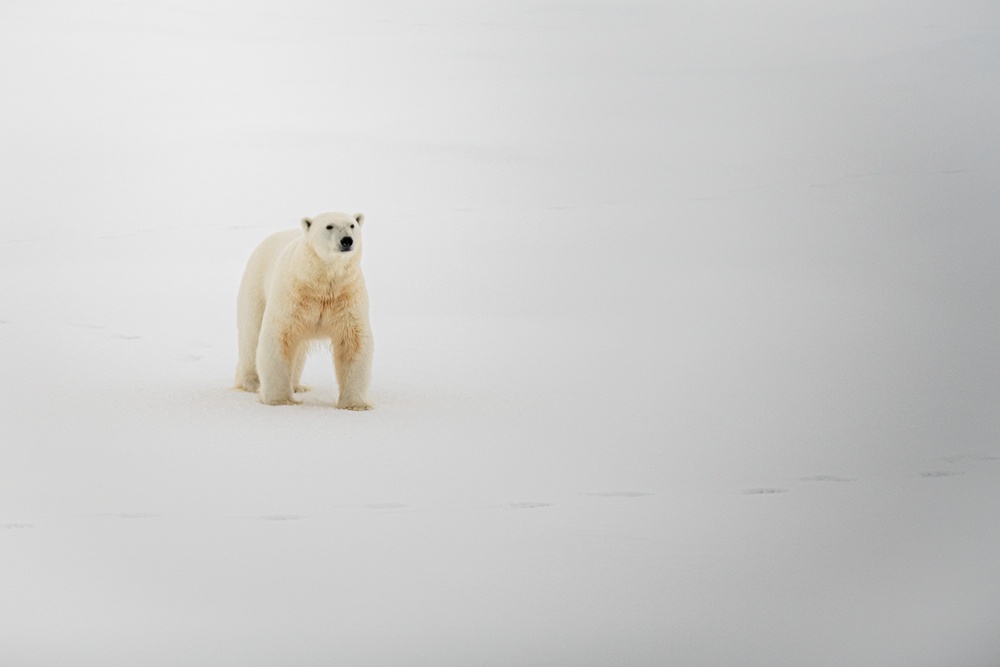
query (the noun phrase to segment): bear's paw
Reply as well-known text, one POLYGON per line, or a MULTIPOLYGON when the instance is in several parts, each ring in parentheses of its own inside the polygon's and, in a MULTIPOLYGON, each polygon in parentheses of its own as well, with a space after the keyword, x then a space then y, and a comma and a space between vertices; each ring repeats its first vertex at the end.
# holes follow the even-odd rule
POLYGON ((242 383, 237 386, 238 389, 252 393, 256 393, 259 389, 260 385, 259 378, 255 377, 250 378, 245 378, 242 383))

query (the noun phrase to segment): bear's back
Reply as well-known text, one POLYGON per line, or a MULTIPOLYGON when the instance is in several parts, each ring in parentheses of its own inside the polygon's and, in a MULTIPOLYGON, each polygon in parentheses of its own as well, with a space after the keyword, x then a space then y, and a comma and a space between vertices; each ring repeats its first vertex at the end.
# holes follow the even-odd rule
POLYGON ((267 237, 258 245, 249 258, 246 276, 251 276, 255 284, 254 287, 256 292, 263 295, 267 292, 278 258, 285 249, 297 240, 302 237, 302 231, 294 229, 274 233, 267 237))

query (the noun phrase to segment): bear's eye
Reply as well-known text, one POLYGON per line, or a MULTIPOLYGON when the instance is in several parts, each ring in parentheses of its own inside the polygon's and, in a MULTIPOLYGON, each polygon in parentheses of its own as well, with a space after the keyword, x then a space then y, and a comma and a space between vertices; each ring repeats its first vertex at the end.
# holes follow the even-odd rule
POLYGON ((332 230, 333 228, 333 226, 331 225, 329 225, 325 228, 328 230, 332 230))
POLYGON ((354 223, 353 225, 352 223, 350 226, 351 229, 354 229, 355 227, 354 223))

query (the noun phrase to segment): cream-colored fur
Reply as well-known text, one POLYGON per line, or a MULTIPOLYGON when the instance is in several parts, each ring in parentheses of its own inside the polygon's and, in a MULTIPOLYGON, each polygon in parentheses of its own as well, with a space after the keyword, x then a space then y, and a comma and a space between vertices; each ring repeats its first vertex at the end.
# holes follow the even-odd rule
POLYGON ((372 409, 367 396, 372 363, 373 343, 368 316, 368 297, 360 265, 362 245, 361 230, 364 219, 363 214, 325 213, 302 220, 302 229, 279 232, 268 237, 252 252, 239 289, 237 313, 239 338, 239 359, 236 376, 237 387, 259 394, 261 402, 272 405, 299 403, 293 392, 305 390, 300 381, 308 345, 313 340, 329 338, 340 392, 337 408, 354 410, 372 409))

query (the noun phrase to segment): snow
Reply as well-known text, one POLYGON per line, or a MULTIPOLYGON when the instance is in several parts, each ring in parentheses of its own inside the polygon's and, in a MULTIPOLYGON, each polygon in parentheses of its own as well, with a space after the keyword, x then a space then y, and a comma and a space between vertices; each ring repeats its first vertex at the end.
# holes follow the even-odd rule
POLYGON ((4 665, 924 665, 987 666, 1000 661, 1000 524, 1000 314, 1000 198, 1000 7, 975 2, 450 2, 53 2, 0 5, 2 113, 0 179, 0 662, 4 665), (231 387, 235 364, 235 297, 243 263, 260 239, 306 215, 330 209, 366 212, 366 269, 376 343, 372 413, 335 411, 336 388, 328 353, 311 354, 302 406, 268 407, 231 387))

